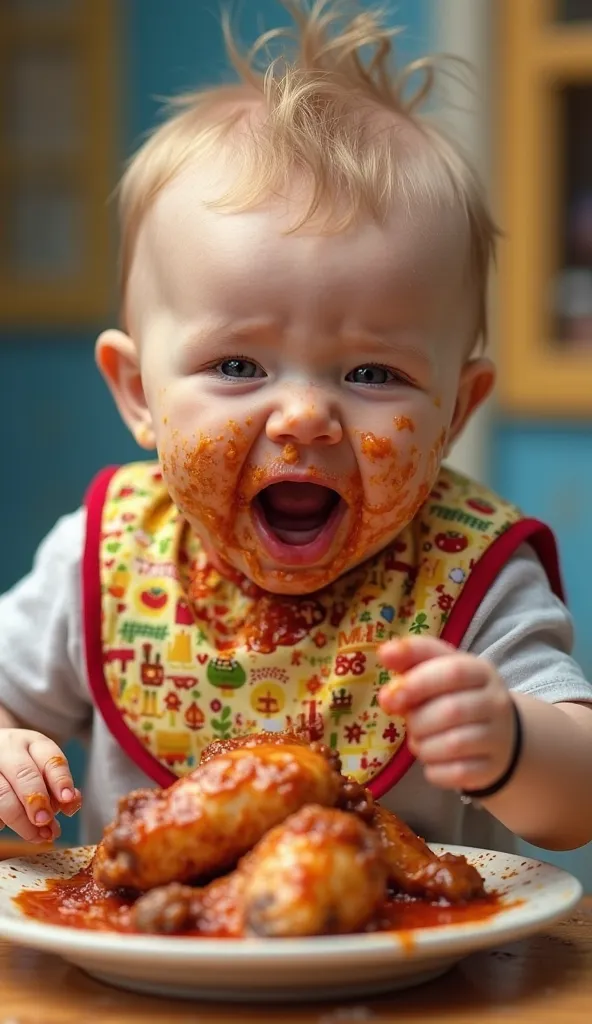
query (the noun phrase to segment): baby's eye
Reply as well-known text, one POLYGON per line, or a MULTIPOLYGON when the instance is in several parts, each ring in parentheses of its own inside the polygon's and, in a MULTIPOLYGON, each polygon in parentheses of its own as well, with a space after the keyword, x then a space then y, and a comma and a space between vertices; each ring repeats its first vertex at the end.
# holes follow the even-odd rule
POLYGON ((233 358, 224 360, 215 367, 225 376, 235 379, 249 379, 262 378, 266 376, 265 372, 258 364, 251 360, 239 358, 233 358))
POLYGON ((345 379, 350 382, 361 384, 381 385, 395 379, 396 375, 391 371, 380 365, 369 364, 358 367, 350 372, 345 379))

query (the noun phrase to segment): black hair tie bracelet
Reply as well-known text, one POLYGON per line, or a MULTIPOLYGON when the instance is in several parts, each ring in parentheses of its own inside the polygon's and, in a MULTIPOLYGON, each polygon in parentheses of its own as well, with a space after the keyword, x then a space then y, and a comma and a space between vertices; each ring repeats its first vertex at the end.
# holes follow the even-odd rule
POLYGON ((508 767, 500 778, 490 786, 477 790, 461 790, 461 799, 463 803, 470 803, 488 798, 498 793, 509 783, 515 772, 521 757, 523 746, 523 729, 521 717, 516 702, 512 700, 515 724, 514 745, 511 759, 508 767))

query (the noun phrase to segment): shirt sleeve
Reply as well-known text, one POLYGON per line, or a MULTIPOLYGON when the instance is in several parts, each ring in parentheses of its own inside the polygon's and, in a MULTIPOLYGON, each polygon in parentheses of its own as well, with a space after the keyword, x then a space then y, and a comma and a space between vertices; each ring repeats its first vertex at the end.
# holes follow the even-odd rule
POLYGON ((85 530, 85 511, 81 510, 60 520, 38 548, 31 573, 0 598, 0 703, 26 726, 64 741, 82 732, 91 715, 91 705, 85 680, 81 624, 81 567, 85 530))
POLYGON ((550 703, 583 701, 592 703, 592 686, 586 679, 580 667, 572 656, 574 634, 572 618, 564 604, 551 591, 544 569, 530 546, 524 544, 502 570, 478 609, 461 645, 461 649, 492 661, 511 690, 534 696, 550 703))

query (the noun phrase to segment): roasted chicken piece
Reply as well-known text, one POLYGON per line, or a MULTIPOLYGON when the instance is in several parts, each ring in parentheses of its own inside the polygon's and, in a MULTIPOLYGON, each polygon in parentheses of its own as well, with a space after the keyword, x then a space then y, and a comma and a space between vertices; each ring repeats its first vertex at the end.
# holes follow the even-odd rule
POLYGON ((413 831, 394 814, 379 805, 375 805, 373 821, 373 826, 381 839, 390 885, 400 892, 429 899, 443 899, 451 903, 464 902, 484 895, 484 883, 477 870, 462 857, 451 854, 436 855, 413 831))
POLYGON ((188 776, 179 780, 166 790, 143 790, 132 793, 121 800, 115 820, 107 829, 94 857, 93 870, 95 880, 110 889, 123 888, 146 890, 174 881, 181 882, 227 871, 273 827, 307 804, 335 806, 344 782, 329 759, 303 744, 259 745, 256 749, 241 747, 206 761, 188 776))
MULTIPOLYGON (((444 899, 452 903, 464 902, 484 895, 484 886, 480 874, 464 858, 451 854, 437 855, 395 814, 375 804, 370 791, 355 781, 342 777, 342 785, 336 806, 356 814, 377 829, 385 849, 391 887, 399 892, 431 899, 444 899)), ((317 741, 309 742, 306 733, 302 731, 286 732, 271 734, 259 734, 214 742, 202 753, 202 762, 224 750, 247 746, 254 749, 268 737, 276 744, 297 743, 317 751, 332 760, 337 771, 341 772, 341 764, 338 752, 317 741)))
MULTIPOLYGON (((278 745, 303 746, 323 755, 333 766, 336 772, 341 774, 342 764, 338 751, 319 741, 310 741, 305 730, 295 729, 288 731, 261 733, 212 741, 201 753, 200 764, 204 764, 223 753, 238 749, 254 749, 262 745, 278 745)), ((341 787, 336 806, 356 814, 366 821, 370 821, 373 814, 374 802, 370 791, 351 779, 341 775, 341 787)))
POLYGON ((386 867, 379 837, 354 815, 338 810, 309 805, 268 833, 248 859, 243 897, 245 926, 248 933, 267 937, 324 935, 359 931, 369 922, 386 897, 386 867))
POLYGON ((267 732, 241 735, 242 736, 217 739, 213 741, 202 750, 200 757, 200 764, 204 764, 216 757, 234 750, 247 748, 251 749, 263 746, 285 745, 314 747, 319 746, 310 743, 306 734, 299 730, 287 731, 267 732))
POLYGON ((377 914, 386 897, 386 868, 379 836, 355 816, 342 811, 311 805, 304 808, 270 831, 242 861, 236 871, 200 890, 174 884, 148 893, 139 899, 133 910, 134 922, 139 931, 167 933, 198 930, 202 935, 223 929, 225 934, 242 934, 266 937, 291 937, 349 933, 362 930, 377 914))
POLYGON ((244 933, 244 907, 243 898, 246 876, 240 868, 215 880, 202 888, 194 888, 184 884, 173 882, 142 894, 133 906, 131 914, 132 923, 136 930, 143 933, 175 935, 196 932, 203 936, 243 937, 244 933))

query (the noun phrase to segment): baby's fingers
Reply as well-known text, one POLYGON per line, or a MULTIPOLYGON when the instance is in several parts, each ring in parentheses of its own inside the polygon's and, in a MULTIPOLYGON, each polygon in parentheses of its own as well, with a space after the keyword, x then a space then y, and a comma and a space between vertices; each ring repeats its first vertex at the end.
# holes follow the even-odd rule
POLYGON ((453 647, 441 639, 434 637, 405 637, 401 639, 393 639, 382 644, 379 650, 379 658, 385 668, 396 673, 404 673, 424 662, 450 654, 454 651, 453 647))
MULTIPOLYGON (((36 825, 30 818, 32 807, 31 802, 27 803, 26 798, 18 796, 18 784, 7 777, 6 770, 12 775, 9 769, 5 769, 5 774, 0 774, 0 820, 24 839, 31 842, 41 842, 52 838, 51 817, 46 818, 44 825, 36 825)), ((15 765, 16 770, 25 766, 21 765, 15 765)), ((31 761, 31 772, 35 770, 31 761)), ((46 793, 45 800, 50 804, 46 793)), ((38 782, 43 785, 41 778, 38 782)), ((42 795, 38 789, 39 796, 42 795)))
POLYGON ((80 793, 75 787, 67 761, 60 749, 52 740, 40 736, 29 744, 29 753, 43 775, 50 798, 52 811, 57 810, 70 816, 80 808, 80 793))
POLYGON ((491 675, 491 668, 485 661, 463 654, 453 653, 421 663, 406 673, 404 680, 383 686, 379 694, 379 704, 387 714, 403 714, 437 698, 460 691, 478 689, 486 685, 491 675))

